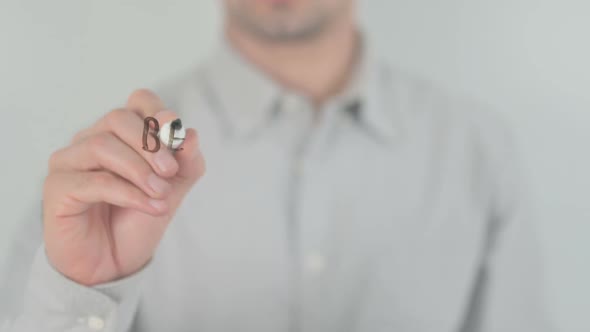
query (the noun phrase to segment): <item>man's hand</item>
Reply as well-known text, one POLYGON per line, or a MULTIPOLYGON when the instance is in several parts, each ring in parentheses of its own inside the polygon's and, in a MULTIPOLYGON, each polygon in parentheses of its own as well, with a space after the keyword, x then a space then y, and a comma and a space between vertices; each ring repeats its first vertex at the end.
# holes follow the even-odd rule
POLYGON ((161 124, 176 119, 174 112, 167 111, 158 97, 148 90, 138 90, 131 95, 125 108, 112 111, 91 127, 78 133, 70 145, 53 153, 49 161, 49 172, 44 184, 43 199, 45 248, 50 261, 57 270, 74 281, 89 286, 116 280, 138 271, 150 260, 165 230, 186 193, 204 172, 204 160, 198 146, 197 133, 188 128, 182 150, 173 154, 163 145, 158 152, 152 153, 142 149, 143 118, 153 115, 161 124))

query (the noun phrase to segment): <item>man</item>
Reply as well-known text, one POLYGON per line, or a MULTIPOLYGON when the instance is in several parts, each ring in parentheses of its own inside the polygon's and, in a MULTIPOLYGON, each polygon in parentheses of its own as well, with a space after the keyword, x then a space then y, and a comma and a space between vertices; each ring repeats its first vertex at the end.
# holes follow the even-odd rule
POLYGON ((539 274, 533 233, 525 214, 525 204, 510 139, 498 120, 474 103, 449 95, 425 82, 376 61, 366 37, 357 31, 354 0, 225 0, 225 39, 220 48, 202 67, 152 92, 140 89, 131 95, 125 107, 111 112, 95 124, 77 134, 70 145, 53 153, 43 191, 43 244, 38 244, 21 308, 17 306, 5 326, 6 331, 289 331, 536 332, 546 330, 538 287, 539 274), (154 154, 142 149, 143 119, 149 115, 164 123, 179 117, 200 130, 188 129, 182 151, 160 150, 154 154))

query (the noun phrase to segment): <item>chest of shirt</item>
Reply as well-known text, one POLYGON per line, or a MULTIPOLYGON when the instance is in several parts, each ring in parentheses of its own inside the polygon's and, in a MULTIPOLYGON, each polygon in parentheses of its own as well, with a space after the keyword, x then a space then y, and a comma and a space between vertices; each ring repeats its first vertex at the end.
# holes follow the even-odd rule
POLYGON ((414 331, 443 331, 442 327, 454 328, 460 318, 483 241, 485 224, 485 211, 466 175, 473 172, 460 133, 438 133, 429 121, 416 121, 400 141, 384 144, 346 116, 337 116, 327 125, 312 126, 308 116, 294 113, 279 117, 251 135, 239 138, 223 134, 213 110, 184 115, 198 126, 207 164, 207 173, 185 199, 154 260, 153 279, 145 296, 159 298, 158 303, 171 303, 167 321, 182 321, 191 316, 206 331, 284 331, 296 305, 307 331, 354 331, 356 327, 388 330, 394 327, 410 328, 414 331))

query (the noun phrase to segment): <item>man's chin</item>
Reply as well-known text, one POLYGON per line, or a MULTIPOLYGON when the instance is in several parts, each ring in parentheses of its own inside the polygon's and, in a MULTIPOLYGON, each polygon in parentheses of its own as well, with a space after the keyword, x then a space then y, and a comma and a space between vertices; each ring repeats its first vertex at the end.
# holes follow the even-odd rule
POLYGON ((290 42, 300 42, 317 38, 325 30, 329 23, 326 18, 319 18, 305 22, 289 22, 289 18, 278 18, 271 21, 263 22, 259 20, 255 22, 252 20, 242 18, 240 21, 240 28, 248 33, 257 39, 263 40, 267 42, 279 43, 290 42))

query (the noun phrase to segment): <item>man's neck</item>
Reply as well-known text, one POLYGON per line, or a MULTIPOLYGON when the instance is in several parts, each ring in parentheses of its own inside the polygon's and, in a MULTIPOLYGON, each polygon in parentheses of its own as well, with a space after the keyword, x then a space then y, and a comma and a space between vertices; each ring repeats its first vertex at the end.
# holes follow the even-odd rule
POLYGON ((282 42, 274 42, 257 39, 242 31, 237 27, 228 24, 225 29, 226 37, 229 41, 240 53, 244 57, 280 84, 304 95, 312 101, 316 107, 321 106, 326 100, 342 91, 347 85, 351 77, 356 61, 360 40, 352 19, 344 20, 337 22, 313 40, 282 42))

